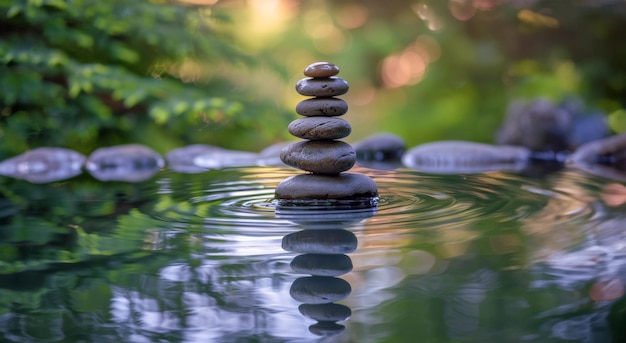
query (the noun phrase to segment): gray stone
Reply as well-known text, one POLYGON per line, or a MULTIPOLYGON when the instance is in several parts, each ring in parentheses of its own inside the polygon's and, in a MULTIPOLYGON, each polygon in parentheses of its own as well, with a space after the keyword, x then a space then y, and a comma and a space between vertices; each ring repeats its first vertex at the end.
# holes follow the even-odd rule
POLYGON ((299 114, 305 116, 340 116, 348 112, 348 104, 344 100, 337 98, 330 97, 328 98, 314 98, 303 100, 296 105, 295 111, 299 114))
POLYGON ((285 148, 281 153, 281 160, 287 165, 307 171, 319 174, 335 175, 350 169, 356 163, 356 155, 352 147, 347 143, 340 141, 303 141, 291 145, 285 148))
POLYGON ((321 304, 334 302, 346 298, 351 292, 351 287, 349 283, 342 279, 333 277, 313 276, 301 277, 294 281, 290 289, 290 294, 293 299, 306 304, 321 304))
POLYGON ((290 177, 284 180, 277 185, 275 192, 276 198, 281 200, 344 199, 363 199, 367 202, 378 196, 377 186, 371 178, 363 174, 343 173, 337 176, 333 176, 309 174, 303 174, 290 177))
POLYGON ((302 253, 321 254, 344 254, 352 252, 357 248, 358 241, 356 236, 352 232, 342 229, 308 229, 291 233, 283 237, 282 242, 282 248, 287 251, 302 253))
POLYGON ((406 150, 406 145, 403 139, 396 135, 388 133, 383 133, 370 136, 352 145, 353 146, 357 155, 357 161, 396 161, 401 159, 406 150))
POLYGON ((607 164, 613 164, 617 162, 626 160, 626 133, 622 134, 584 144, 572 154, 569 156, 568 161, 572 163, 581 164, 595 164, 600 163, 607 164))
POLYGON ((324 337, 329 337, 337 335, 341 333, 345 330, 345 326, 331 321, 321 321, 308 327, 309 331, 313 334, 324 337))
POLYGON ((85 161, 85 156, 75 151, 63 148, 49 147, 41 147, 26 152, 20 155, 5 160, 0 163, 0 175, 26 180, 33 183, 47 183, 67 179, 73 177, 82 173, 82 168, 85 161))
POLYGON ((294 272, 299 273, 321 276, 337 276, 345 274, 351 271, 353 267, 351 259, 346 254, 309 254, 311 253, 297 256, 293 259, 290 265, 294 272))
POLYGON ((607 178, 623 182, 626 182, 626 133, 622 134, 584 144, 568 157, 567 163, 587 172, 607 178))
POLYGON ((346 306, 341 304, 331 303, 325 304, 301 304, 298 309, 301 314, 309 318, 320 321, 340 321, 347 320, 351 316, 352 312, 350 308, 346 306))
POLYGON ((118 181, 137 182, 147 180, 159 171, 165 164, 163 158, 157 153, 149 147, 137 144, 129 144, 96 149, 88 158, 85 165, 90 174, 100 181, 118 181))
POLYGON ((524 147, 502 146, 497 146, 479 143, 459 141, 440 141, 421 145, 413 148, 406 152, 402 159, 405 166, 416 170, 440 174, 480 173, 488 171, 501 170, 520 171, 527 166, 530 155, 530 150, 524 147))
POLYGON ((305 78, 298 81, 296 85, 296 91, 300 94, 305 96, 328 97, 341 95, 347 93, 349 89, 349 85, 344 79, 336 77, 331 77, 327 78, 305 78))
POLYGON ((340 139, 348 136, 351 132, 351 125, 345 120, 340 118, 322 117, 309 117, 305 118, 300 118, 293 121, 288 125, 288 130, 292 135, 303 139, 312 140, 327 140, 340 139))
POLYGON ((304 69, 304 75, 310 77, 319 78, 335 76, 340 72, 339 67, 334 64, 327 62, 316 62, 311 64, 304 69))

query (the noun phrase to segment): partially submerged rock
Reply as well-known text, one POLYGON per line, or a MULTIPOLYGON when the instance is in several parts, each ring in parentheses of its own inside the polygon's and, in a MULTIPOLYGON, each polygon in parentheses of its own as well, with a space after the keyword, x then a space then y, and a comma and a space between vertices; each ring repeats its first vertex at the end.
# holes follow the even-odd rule
POLYGON ((75 151, 69 149, 53 147, 41 147, 26 152, 20 155, 5 160, 0 163, 0 175, 21 179, 34 183, 44 183, 57 181, 67 179, 78 175, 82 173, 82 168, 86 160, 85 156, 75 151))
POLYGON ((474 173, 499 170, 505 170, 520 171, 526 166, 530 156, 530 151, 524 147, 500 146, 479 143, 460 141, 440 141, 416 146, 405 153, 402 159, 404 166, 421 171, 441 174, 474 173))
POLYGON ((618 135, 585 144, 568 157, 567 161, 569 164, 594 174, 616 180, 622 181, 626 180, 626 133, 618 135))
MULTIPOLYGON (((345 173, 338 175, 327 175, 303 174, 290 177, 282 181, 276 188, 275 193, 277 198, 283 200, 331 200, 352 199, 357 200, 362 199, 368 202, 372 199, 378 196, 377 186, 371 178, 363 174, 345 173)), ((282 203, 283 207, 288 204, 282 203)))
POLYGON ((380 133, 368 137, 353 144, 357 158, 357 163, 362 166, 374 169, 385 170, 391 170, 402 166, 401 160, 406 150, 406 143, 402 138, 394 134, 388 133, 380 133))
POLYGON ((161 156, 149 147, 137 144, 129 144, 100 148, 94 151, 89 157, 86 162, 86 169, 97 179, 103 181, 118 181, 137 182, 147 180, 164 167, 165 162, 161 156))

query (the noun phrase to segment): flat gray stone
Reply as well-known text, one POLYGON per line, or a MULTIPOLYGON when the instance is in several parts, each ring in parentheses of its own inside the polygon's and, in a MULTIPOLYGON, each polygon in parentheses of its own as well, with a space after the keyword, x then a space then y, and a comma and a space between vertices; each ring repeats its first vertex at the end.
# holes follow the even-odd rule
POLYGON ((277 185, 275 192, 275 198, 282 200, 310 200, 347 199, 363 199, 368 200, 378 196, 378 191, 375 182, 369 177, 363 174, 343 173, 337 176, 306 174, 297 175, 285 179, 277 185))
POLYGON ((347 320, 352 314, 351 309, 345 305, 333 303, 329 303, 325 304, 301 304, 298 308, 300 313, 305 316, 312 319, 320 321, 332 321, 330 322, 347 320))
POLYGON ((343 100, 338 98, 330 97, 328 98, 314 98, 303 100, 296 105, 295 111, 302 116, 340 116, 348 112, 348 104, 343 100))
POLYGON ((86 160, 85 156, 75 151, 69 149, 53 147, 40 147, 0 162, 0 175, 26 180, 32 183, 45 183, 63 180, 73 177, 82 173, 82 167, 86 160))
POLYGON ((306 96, 327 97, 331 97, 341 95, 347 93, 349 89, 349 85, 344 79, 337 77, 330 77, 328 78, 305 78, 298 81, 296 85, 296 91, 300 94, 306 96))
POLYGON ((301 253, 320 254, 344 254, 352 252, 356 250, 358 242, 357 238, 352 232, 342 229, 307 229, 291 233, 283 237, 281 246, 284 250, 301 253))
POLYGON ((307 253, 295 257, 290 264, 291 267, 294 272, 299 273, 321 276, 337 276, 345 274, 351 271, 353 267, 351 259, 346 254, 315 254, 307 253))
POLYGON ((373 135, 353 144, 358 160, 373 161, 381 161, 400 160, 405 152, 406 150, 406 143, 402 138, 394 134, 386 133, 382 133, 373 135))
POLYGON ((290 289, 290 294, 293 299, 306 304, 321 304, 334 302, 346 298, 351 292, 351 287, 349 283, 342 279, 334 277, 314 276, 307 277, 300 277, 294 281, 290 289))
POLYGON ((460 141, 442 141, 420 145, 409 150, 403 155, 402 162, 406 167, 426 172, 442 174, 478 173, 499 170, 521 171, 527 166, 530 156, 530 150, 524 147, 508 146, 498 146, 479 143, 460 141))
POLYGON ((109 147, 100 148, 94 151, 88 158, 85 164, 86 168, 93 177, 101 181, 117 181, 138 182, 146 180, 150 178, 165 166, 165 161, 161 156, 149 147, 137 144, 128 144, 109 147))
POLYGON ((300 118, 293 121, 288 125, 288 130, 293 136, 309 140, 327 140, 340 139, 348 136, 351 132, 351 125, 345 120, 340 118, 324 117, 308 117, 306 118, 300 118))
POLYGON ((334 76, 338 74, 340 70, 338 66, 332 63, 326 62, 316 62, 307 66, 304 70, 304 74, 305 76, 318 78, 334 76))
POLYGON ((356 154, 352 147, 347 143, 340 141, 323 141, 306 141, 298 142, 287 147, 281 152, 281 160, 286 164, 293 167, 318 174, 335 175, 352 168, 356 161, 356 154))

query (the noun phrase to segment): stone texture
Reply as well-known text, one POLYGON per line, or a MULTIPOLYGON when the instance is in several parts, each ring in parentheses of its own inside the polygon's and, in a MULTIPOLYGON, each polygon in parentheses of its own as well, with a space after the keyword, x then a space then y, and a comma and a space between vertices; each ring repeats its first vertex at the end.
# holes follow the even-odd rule
POLYGON ((299 273, 321 276, 337 276, 345 274, 351 271, 353 267, 352 261, 347 255, 341 254, 304 254, 295 257, 292 261, 290 265, 294 272, 299 273))
POLYGON ((322 117, 309 117, 305 118, 300 118, 293 121, 288 125, 288 130, 292 135, 303 139, 312 140, 327 140, 340 139, 348 136, 351 132, 351 125, 345 120, 340 118, 322 117))
POLYGON ((147 180, 166 165, 164 159, 157 153, 149 147, 137 144, 128 144, 109 147, 100 148, 96 150, 90 155, 85 164, 86 169, 97 179, 103 181, 118 181, 137 182, 147 180))
POLYGON ((340 116, 348 112, 348 104, 342 99, 331 97, 323 98, 314 98, 303 100, 297 104, 295 109, 297 113, 303 116, 340 116))
POLYGON ((335 76, 340 72, 339 67, 334 64, 327 62, 316 62, 311 64, 304 69, 304 75, 308 77, 321 78, 335 76))
POLYGON ((325 304, 301 304, 298 309, 301 314, 309 318, 320 321, 340 321, 347 320, 351 316, 352 312, 350 308, 346 306, 341 304, 331 303, 325 304))
POLYGON ((344 199, 373 198, 378 196, 377 186, 371 178, 363 174, 343 173, 337 176, 333 176, 309 174, 303 174, 290 177, 279 183, 275 192, 277 199, 291 200, 300 199, 344 199))
POLYGON ((342 279, 333 277, 313 276, 302 277, 295 280, 290 289, 290 294, 292 298, 300 302, 308 304, 320 304, 329 303, 346 298, 351 292, 351 287, 349 283, 342 279))
POLYGON ((301 253, 322 254, 344 254, 352 252, 356 250, 358 242, 357 238, 352 232, 342 229, 308 229, 291 233, 283 237, 281 245, 284 250, 301 253))
POLYGON ((75 151, 69 149, 53 147, 40 147, 0 162, 0 175, 9 176, 14 178, 26 180, 32 183, 47 183, 67 179, 73 177, 82 173, 82 168, 86 160, 85 156, 75 151))
POLYGON ((285 148, 281 153, 281 160, 287 165, 317 174, 335 175, 350 169, 356 161, 356 155, 352 147, 347 143, 340 141, 303 141, 291 145, 285 148))
POLYGON ((417 146, 404 153, 402 160, 403 164, 407 167, 421 171, 442 174, 475 173, 498 170, 520 171, 527 166, 530 156, 530 150, 524 147, 506 146, 498 146, 479 143, 460 141, 440 141, 417 146))
POLYGON ((349 85, 344 79, 336 77, 331 77, 327 78, 318 79, 310 78, 304 78, 297 82, 296 87, 296 91, 300 94, 305 96, 328 97, 341 95, 347 93, 349 89, 349 85))
POLYGON ((403 139, 396 135, 388 133, 383 133, 370 136, 354 144, 353 146, 357 155, 357 160, 378 161, 399 160, 406 151, 406 145, 403 139))

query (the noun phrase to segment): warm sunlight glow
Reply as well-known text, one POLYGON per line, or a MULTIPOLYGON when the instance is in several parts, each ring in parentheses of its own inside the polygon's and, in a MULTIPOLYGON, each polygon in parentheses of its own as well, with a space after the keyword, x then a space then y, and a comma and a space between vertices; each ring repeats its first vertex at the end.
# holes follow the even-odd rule
POLYGON ((264 44, 267 38, 271 38, 286 29, 288 23, 297 13, 297 2, 293 0, 247 0, 248 12, 248 16, 245 32, 249 33, 243 37, 250 44, 254 46, 264 44))
POLYGON ((363 26, 367 21, 369 14, 367 8, 361 5, 357 4, 349 4, 342 8, 339 12, 336 19, 339 25, 347 29, 354 29, 363 26))
POLYGON ((448 7, 451 14, 455 18, 459 20, 464 21, 471 19, 476 13, 476 9, 473 4, 473 0, 450 0, 448 3, 448 7))
POLYGON ((421 81, 429 63, 438 59, 440 55, 440 50, 439 45, 432 37, 425 35, 421 35, 413 43, 408 46, 400 53, 390 55, 385 58, 381 64, 381 79, 385 87, 393 88, 416 84, 421 81))

